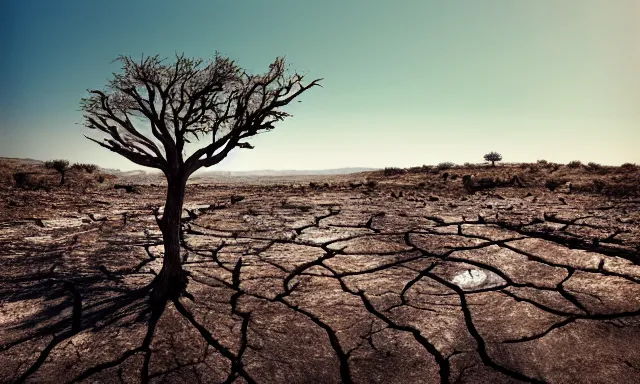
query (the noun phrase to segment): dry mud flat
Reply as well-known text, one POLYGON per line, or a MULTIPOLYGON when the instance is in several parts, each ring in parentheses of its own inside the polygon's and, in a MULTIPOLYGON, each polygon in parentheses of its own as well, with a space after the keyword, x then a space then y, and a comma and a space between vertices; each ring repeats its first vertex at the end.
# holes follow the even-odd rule
POLYGON ((183 232, 184 268, 190 272, 189 297, 168 304, 158 321, 151 319, 146 298, 138 293, 159 270, 162 245, 151 207, 163 201, 162 188, 145 188, 143 195, 111 193, 78 195, 61 191, 4 193, 0 214, 0 378, 2 382, 60 383, 65 382, 340 383, 627 383, 640 382, 640 330, 639 201, 627 199, 611 200, 585 195, 564 195, 564 203, 553 193, 512 189, 492 195, 429 199, 417 190, 394 199, 389 189, 339 188, 312 190, 292 186, 193 186, 188 192, 183 232), (242 194, 246 199, 230 204, 232 194, 242 194))

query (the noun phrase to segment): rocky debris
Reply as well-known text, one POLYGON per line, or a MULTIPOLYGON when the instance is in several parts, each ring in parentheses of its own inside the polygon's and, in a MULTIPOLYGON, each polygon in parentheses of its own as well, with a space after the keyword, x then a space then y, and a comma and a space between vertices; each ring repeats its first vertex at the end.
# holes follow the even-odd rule
POLYGON ((464 175, 462 178, 463 185, 469 193, 473 193, 479 191, 501 187, 523 187, 524 185, 518 176, 514 175, 511 179, 507 180, 502 180, 498 178, 487 177, 476 179, 471 175, 464 175))
POLYGON ((396 199, 403 197, 403 191, 395 192, 397 191, 392 191, 391 193, 391 197, 392 197, 396 199))
POLYGON ((494 273, 480 269, 468 269, 459 273, 452 278, 451 282, 460 288, 464 291, 473 291, 481 289, 504 284, 504 280, 494 273))
POLYGON ((568 184, 567 180, 559 179, 551 179, 546 181, 545 185, 549 190, 553 192, 554 191, 559 187, 568 184))
POLYGON ((115 184, 114 187, 114 189, 118 190, 119 189, 123 189, 128 193, 133 193, 138 194, 140 193, 138 188, 136 187, 138 186, 131 185, 115 184))
POLYGON ((238 203, 239 202, 244 200, 245 198, 244 196, 240 195, 232 195, 230 198, 231 203, 234 204, 238 203))

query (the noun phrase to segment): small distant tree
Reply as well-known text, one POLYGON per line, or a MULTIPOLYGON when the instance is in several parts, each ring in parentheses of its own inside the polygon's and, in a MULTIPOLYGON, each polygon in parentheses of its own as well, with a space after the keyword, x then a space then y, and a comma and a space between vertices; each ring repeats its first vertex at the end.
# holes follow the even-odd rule
POLYGON ((122 72, 114 73, 105 90, 89 90, 90 96, 81 101, 86 127, 106 134, 104 141, 89 139, 137 164, 162 170, 167 180, 167 192, 162 219, 158 218, 158 224, 163 235, 164 253, 161 271, 150 285, 152 304, 162 304, 185 293, 187 279, 181 265, 180 248, 181 217, 187 180, 196 170, 218 164, 235 148, 254 148, 245 140, 256 135, 273 129, 277 123, 291 115, 282 109, 304 92, 319 84, 320 79, 306 83, 302 74, 287 72, 284 59, 277 58, 266 73, 253 75, 246 72, 228 58, 217 55, 209 62, 177 55, 171 64, 157 56, 143 57, 138 61, 126 56, 117 57, 122 66, 122 72), (207 140, 187 157, 184 144, 205 139, 207 140), (139 120, 145 123, 149 131, 141 131, 139 120))
POLYGON ((492 167, 495 167, 495 162, 503 161, 502 160, 502 156, 498 153, 493 151, 484 155, 484 159, 485 161, 489 161, 492 163, 492 167))
POLYGON ((52 160, 45 162, 45 167, 48 169, 52 169, 56 171, 61 174, 60 186, 64 185, 65 179, 65 175, 66 173, 69 169, 69 161, 60 159, 56 160, 52 160))

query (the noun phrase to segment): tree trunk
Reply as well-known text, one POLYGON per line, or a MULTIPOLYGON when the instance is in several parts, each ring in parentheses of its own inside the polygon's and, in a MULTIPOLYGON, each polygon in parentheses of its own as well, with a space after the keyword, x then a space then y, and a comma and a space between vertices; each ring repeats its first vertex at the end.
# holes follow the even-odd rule
POLYGON ((492 167, 495 167, 495 161, 492 161, 492 167))
POLYGON ((186 181, 183 181, 183 177, 168 177, 167 195, 163 215, 159 225, 163 235, 164 250, 163 265, 160 273, 156 278, 154 282, 152 297, 152 301, 162 305, 168 300, 177 298, 183 293, 186 288, 187 280, 181 264, 180 230, 181 224, 181 219, 186 181))
POLYGON ((59 185, 62 186, 64 185, 65 179, 65 174, 64 172, 60 172, 61 176, 61 180, 59 185))

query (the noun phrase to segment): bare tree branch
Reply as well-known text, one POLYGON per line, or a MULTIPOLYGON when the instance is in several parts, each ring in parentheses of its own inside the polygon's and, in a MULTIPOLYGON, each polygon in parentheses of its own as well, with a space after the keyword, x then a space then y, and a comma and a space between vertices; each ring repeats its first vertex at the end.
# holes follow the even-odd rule
POLYGON ((219 55, 206 64, 200 59, 187 58, 182 54, 176 54, 174 62, 169 64, 157 56, 143 57, 138 61, 126 56, 121 56, 116 59, 122 66, 122 71, 113 75, 105 90, 91 90, 88 98, 82 100, 82 107, 85 113, 85 126, 103 132, 110 138, 104 142, 93 141, 135 162, 187 177, 201 167, 208 167, 219 163, 233 148, 253 148, 250 144, 241 140, 272 129, 276 123, 291 115, 281 109, 307 90, 319 84, 319 80, 303 83, 304 75, 296 73, 289 75, 283 58, 277 58, 264 74, 250 75, 237 66, 234 61, 219 55), (183 158, 184 145, 211 134, 212 141, 198 149, 187 159, 183 158), (133 116, 147 121, 153 136, 147 137, 135 127, 131 120, 133 116), (162 144, 163 150, 159 148, 154 139, 162 144))

